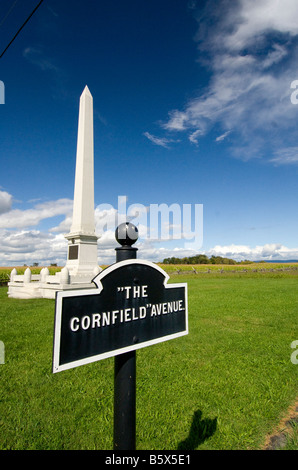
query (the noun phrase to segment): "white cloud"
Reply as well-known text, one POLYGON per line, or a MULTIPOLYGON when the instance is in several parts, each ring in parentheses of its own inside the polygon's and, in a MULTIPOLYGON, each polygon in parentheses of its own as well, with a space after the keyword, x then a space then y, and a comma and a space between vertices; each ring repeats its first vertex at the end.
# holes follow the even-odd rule
POLYGON ((288 54, 288 52, 286 48, 277 44, 275 44, 274 43, 272 52, 268 53, 267 57, 266 58, 263 62, 262 64, 263 68, 268 68, 277 63, 288 54))
POLYGON ((289 248, 281 244, 275 243, 277 244, 266 244, 262 246, 251 247, 246 245, 238 245, 230 244, 232 245, 222 246, 218 245, 211 249, 206 252, 206 256, 219 256, 226 257, 234 259, 238 261, 249 260, 253 261, 266 260, 281 260, 298 259, 298 248, 289 248))
POLYGON ((201 135, 205 135, 215 126, 222 130, 216 141, 223 140, 233 129, 233 136, 229 140, 235 155, 244 159, 265 155, 268 151, 268 139, 274 151, 280 148, 284 132, 292 129, 292 135, 294 140, 297 110, 292 104, 290 98, 291 93, 290 84, 297 76, 298 50, 296 46, 298 33, 298 2, 294 0, 235 0, 235 2, 215 1, 207 2, 206 11, 198 20, 199 27, 196 39, 198 43, 198 50, 205 60, 209 57, 208 65, 211 75, 208 87, 187 103, 183 110, 170 110, 168 120, 161 126, 168 131, 190 132, 189 139, 192 143, 198 143, 198 128, 201 135), (204 14, 210 19, 207 27, 204 14))
MULTIPOLYGON (((210 257, 214 255, 215 256, 227 257, 239 261, 249 260, 253 261, 298 260, 298 248, 289 248, 281 244, 275 243, 277 244, 267 244, 260 246, 251 247, 246 245, 237 245, 233 244, 225 246, 216 245, 216 246, 208 250, 200 252, 210 257)), ((182 247, 180 248, 168 248, 159 244, 153 243, 149 240, 145 240, 138 244, 139 250, 138 257, 151 260, 156 262, 174 256, 178 258, 193 256, 198 254, 198 251, 188 250, 182 247)))
MULTIPOLYGON (((0 265, 8 266, 38 263, 40 266, 55 263, 64 267, 67 256, 67 242, 63 235, 69 231, 71 225, 72 201, 68 199, 61 199, 44 203, 38 203, 30 209, 22 210, 9 210, 9 206, 12 196, 7 195, 2 198, 7 203, 1 206, 6 207, 8 211, 0 215, 0 265), (38 227, 39 223, 45 219, 64 214, 64 219, 58 226, 43 232, 38 227)), ((189 250, 183 247, 173 246, 173 240, 164 240, 158 239, 150 241, 146 223, 147 207, 135 205, 130 207, 128 216, 138 222, 139 239, 136 245, 139 249, 138 258, 151 260, 157 262, 172 256, 180 257, 191 256, 198 253, 193 250, 189 250)), ((205 252, 206 256, 218 255, 240 260, 248 259, 253 260, 298 259, 298 248, 289 248, 280 244, 269 244, 254 247, 233 244, 225 246, 218 245, 205 252)), ((115 249, 118 245, 115 239, 115 230, 117 223, 118 211, 109 204, 96 206, 95 213, 96 233, 100 236, 98 243, 98 264, 110 264, 115 262, 115 249)), ((172 223, 171 229, 175 229, 172 223)))
POLYGON ((67 216, 66 216, 64 220, 57 226, 50 228, 49 231, 55 233, 69 233, 71 227, 72 221, 72 214, 67 216))
POLYGON ((230 133, 232 131, 229 131, 225 132, 225 133, 221 135, 216 138, 216 142, 220 142, 224 140, 230 133))
POLYGON ((115 232, 116 228, 117 220, 117 210, 110 205, 103 205, 103 204, 95 208, 95 222, 96 228, 95 230, 98 235, 102 236, 106 232, 115 232))
POLYGON ((44 48, 40 46, 36 47, 28 46, 23 51, 23 58, 29 63, 37 70, 49 75, 53 81, 53 85, 52 92, 55 97, 65 96, 67 86, 66 85, 67 74, 64 69, 64 68, 59 65, 57 65, 56 60, 48 56, 47 52, 44 48))
POLYGON ((297 164, 298 162, 298 147, 291 147, 289 148, 282 148, 275 152, 275 157, 270 160, 273 163, 277 165, 290 164, 297 164))
POLYGON ((67 243, 63 236, 59 235, 55 236, 36 230, 22 230, 17 232, 5 230, 0 230, 0 242, 2 248, 0 254, 0 265, 5 266, 32 264, 37 261, 40 265, 49 265, 52 263, 65 264, 67 249, 67 243))
POLYGON ((188 121, 188 117, 187 113, 182 112, 178 110, 172 110, 174 111, 170 111, 169 116, 170 114, 170 120, 168 123, 164 123, 163 126, 166 129, 180 131, 182 131, 186 129, 185 122, 188 121))
MULTIPOLYGON (((49 232, 44 232, 38 229, 38 226, 43 220, 57 216, 63 215, 67 218, 72 211, 73 201, 68 199, 62 199, 35 204, 32 208, 23 210, 11 208, 12 195, 6 196, 1 199, 7 202, 6 207, 7 211, 0 214, 0 265, 4 266, 30 264, 37 262, 41 265, 43 264, 48 265, 52 263, 64 264, 66 259, 67 247, 67 242, 61 233, 54 235, 49 232)), ((2 208, 5 206, 0 203, 2 208)))
POLYGON ((12 204, 12 197, 9 193, 0 190, 0 214, 6 213, 7 212, 11 210, 12 204))
POLYGON ((298 5, 296 0, 241 0, 238 21, 239 21, 233 31, 224 38, 224 42, 229 49, 240 50, 251 45, 257 41, 262 40, 264 34, 273 31, 277 31, 295 36, 298 32, 297 16, 298 12, 298 5))
POLYGON ((39 68, 43 71, 53 71, 57 73, 59 71, 58 67, 54 64, 53 60, 45 56, 45 55, 41 48, 28 47, 24 49, 23 53, 23 57, 31 63, 39 68))
POLYGON ((161 138, 154 136, 148 132, 144 132, 143 135, 149 139, 150 141, 156 145, 161 146, 165 148, 169 148, 168 144, 173 142, 177 142, 177 140, 170 139, 166 138, 161 138))
POLYGON ((68 199, 60 199, 56 201, 50 201, 42 203, 36 205, 31 209, 23 210, 17 209, 13 209, 4 213, 0 214, 0 228, 25 228, 38 225, 42 220, 60 215, 63 215, 71 213, 73 204, 73 201, 68 199))
POLYGON ((199 129, 195 131, 191 134, 190 134, 189 138, 190 142, 194 143, 194 144, 198 145, 198 137, 202 135, 204 133, 199 129))

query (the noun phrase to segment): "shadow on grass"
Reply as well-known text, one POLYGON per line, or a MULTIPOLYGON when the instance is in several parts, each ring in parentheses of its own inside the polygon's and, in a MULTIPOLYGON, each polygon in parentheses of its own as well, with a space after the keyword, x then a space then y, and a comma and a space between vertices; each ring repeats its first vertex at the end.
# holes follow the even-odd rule
POLYGON ((183 441, 178 444, 177 450, 194 450, 207 439, 211 437, 215 433, 217 426, 217 418, 211 419, 207 418, 202 420, 202 411, 198 410, 194 412, 194 413, 188 437, 183 441))

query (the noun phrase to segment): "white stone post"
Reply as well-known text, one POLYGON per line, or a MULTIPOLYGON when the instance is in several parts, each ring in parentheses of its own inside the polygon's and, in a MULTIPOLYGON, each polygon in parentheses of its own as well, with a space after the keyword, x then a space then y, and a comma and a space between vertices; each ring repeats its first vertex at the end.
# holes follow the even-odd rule
POLYGON ((10 281, 12 282, 14 281, 14 277, 17 275, 17 271, 15 267, 11 272, 10 277, 10 281))
POLYGON ((25 270, 24 277, 24 283, 30 283, 31 281, 31 276, 32 276, 30 268, 28 268, 25 270))

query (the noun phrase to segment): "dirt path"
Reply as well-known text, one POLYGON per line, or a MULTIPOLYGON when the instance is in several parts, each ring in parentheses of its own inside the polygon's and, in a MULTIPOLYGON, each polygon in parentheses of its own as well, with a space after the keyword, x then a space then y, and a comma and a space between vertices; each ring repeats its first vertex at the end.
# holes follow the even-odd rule
POLYGON ((286 445, 288 436, 291 435, 292 428, 291 425, 294 421, 298 423, 298 398, 293 406, 289 408, 284 418, 280 422, 272 434, 268 435, 266 438, 264 446, 261 448, 264 450, 276 450, 281 448, 286 445))

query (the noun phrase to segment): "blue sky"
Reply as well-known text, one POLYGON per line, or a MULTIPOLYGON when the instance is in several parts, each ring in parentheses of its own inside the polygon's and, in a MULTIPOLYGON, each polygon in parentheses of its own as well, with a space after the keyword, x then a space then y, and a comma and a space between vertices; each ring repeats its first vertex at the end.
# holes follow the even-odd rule
MULTIPOLYGON (((96 218, 100 216, 100 205, 109 204, 117 210, 118 196, 127 196, 128 205, 141 204, 148 208, 152 204, 203 204, 203 244, 197 251, 209 255, 216 254, 237 259, 298 259, 297 183, 298 171, 298 106, 291 97, 295 91, 290 84, 298 78, 298 4, 296 0, 221 0, 217 1, 173 0, 131 0, 127 2, 102 0, 69 1, 45 0, 0 60, 0 80, 5 84, 5 104, 0 105, 1 138, 0 209, 0 265, 66 263, 66 243, 63 234, 68 232, 72 210, 79 103, 80 96, 87 83, 94 99, 95 193, 96 218)), ((2 0, 0 7, 0 46, 2 51, 38 2, 2 0)), ((166 257, 193 255, 186 249, 185 240, 139 240, 139 257, 159 261, 166 257)), ((99 241, 99 264, 113 262, 116 243, 112 231, 107 230, 99 241)))

